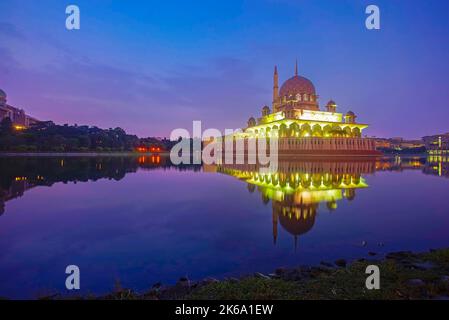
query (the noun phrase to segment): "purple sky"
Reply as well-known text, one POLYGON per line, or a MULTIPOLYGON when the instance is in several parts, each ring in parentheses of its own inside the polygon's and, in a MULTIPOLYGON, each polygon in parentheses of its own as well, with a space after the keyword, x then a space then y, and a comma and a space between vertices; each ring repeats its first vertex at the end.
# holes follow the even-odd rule
POLYGON ((281 83, 293 74, 295 58, 299 58, 299 73, 314 82, 322 107, 331 98, 336 101, 342 113, 352 109, 358 116, 358 121, 371 124, 366 134, 388 137, 401 136, 412 138, 449 131, 449 0, 392 1, 322 0, 298 1, 151 1, 75 0, 81 11, 81 31, 65 30, 65 1, 33 1, 1 0, 0 5, 0 88, 7 92, 9 103, 22 108, 37 118, 62 123, 95 125, 106 128, 119 126, 140 136, 168 136, 172 129, 181 127, 191 130, 192 120, 202 120, 205 126, 223 129, 243 127, 250 116, 260 116, 261 107, 271 102, 273 65, 278 64, 281 83), (370 31, 364 27, 365 7, 373 2, 381 8, 381 31, 370 31))

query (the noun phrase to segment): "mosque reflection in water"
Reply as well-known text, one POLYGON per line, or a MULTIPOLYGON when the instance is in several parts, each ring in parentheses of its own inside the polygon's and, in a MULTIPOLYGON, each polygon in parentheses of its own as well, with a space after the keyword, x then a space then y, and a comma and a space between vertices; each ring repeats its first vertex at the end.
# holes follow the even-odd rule
POLYGON ((374 172, 376 161, 337 161, 315 160, 306 161, 302 160, 290 161, 281 161, 276 172, 266 173, 257 165, 219 165, 216 171, 233 176, 247 183, 249 192, 260 192, 263 203, 271 202, 272 208, 273 240, 276 244, 279 225, 288 232, 293 235, 296 248, 299 236, 311 230, 314 225, 320 206, 324 205, 332 211, 337 209, 339 201, 345 198, 352 202, 356 196, 356 190, 369 187, 362 175, 374 172))
POLYGON ((367 160, 342 159, 334 160, 316 158, 308 160, 290 160, 280 161, 276 172, 266 173, 257 165, 221 165, 217 166, 187 165, 173 166, 168 157, 155 156, 125 157, 86 157, 46 158, 42 157, 26 158, 0 158, 0 215, 6 211, 6 201, 20 197, 28 190, 40 186, 50 186, 58 182, 80 182, 95 181, 99 179, 121 180, 125 175, 142 170, 169 170, 201 172, 216 172, 232 176, 246 183, 250 193, 259 192, 263 203, 271 202, 274 244, 276 242, 279 228, 283 228, 293 236, 296 245, 299 237, 312 229, 320 210, 337 210, 341 200, 356 201, 357 192, 369 186, 364 177, 379 171, 419 170, 423 173, 443 177, 449 177, 449 159, 445 157, 389 157, 367 160))
POLYGON ((259 165, 221 165, 216 168, 218 172, 232 176, 247 183, 249 192, 259 191, 263 203, 272 203, 273 240, 276 245, 279 225, 293 236, 296 250, 299 236, 308 232, 313 228, 320 207, 325 206, 330 212, 338 209, 338 202, 344 199, 352 202, 356 197, 357 189, 367 188, 368 184, 362 176, 375 173, 377 171, 389 171, 420 170, 425 174, 449 177, 449 157, 410 157, 402 158, 397 156, 366 160, 332 160, 320 159, 280 161, 277 172, 266 173, 259 165))

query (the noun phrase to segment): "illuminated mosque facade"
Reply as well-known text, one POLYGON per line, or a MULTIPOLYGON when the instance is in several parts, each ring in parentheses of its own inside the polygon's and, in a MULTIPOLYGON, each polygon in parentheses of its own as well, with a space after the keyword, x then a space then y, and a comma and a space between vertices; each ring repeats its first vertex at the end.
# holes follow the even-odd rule
POLYGON ((278 67, 274 67, 272 104, 271 108, 267 106, 263 106, 261 117, 257 118, 250 117, 245 128, 238 134, 233 135, 237 139, 254 139, 278 137, 278 149, 281 154, 316 154, 348 154, 375 155, 379 154, 375 149, 375 142, 371 139, 362 137, 363 130, 367 128, 367 124, 357 122, 355 112, 349 111, 344 114, 337 111, 337 103, 331 99, 325 106, 325 110, 321 110, 318 103, 318 95, 312 82, 308 79, 298 74, 298 66, 296 62, 294 76, 285 81, 279 89, 278 67))

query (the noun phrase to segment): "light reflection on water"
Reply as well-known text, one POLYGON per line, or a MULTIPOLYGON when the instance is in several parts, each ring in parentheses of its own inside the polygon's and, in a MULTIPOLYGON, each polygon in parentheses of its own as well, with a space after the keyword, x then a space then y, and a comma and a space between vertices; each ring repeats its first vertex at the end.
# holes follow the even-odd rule
POLYGON ((143 290, 158 281, 172 283, 182 276, 198 279, 208 276, 220 277, 241 275, 258 271, 269 272, 280 266, 292 266, 342 258, 365 257, 369 251, 381 253, 397 250, 425 250, 448 245, 449 205, 447 198, 449 183, 449 162, 443 158, 395 157, 375 160, 329 159, 280 160, 278 173, 262 174, 258 165, 172 166, 167 158, 159 156, 132 157, 0 158, 0 285, 0 297, 31 297, 56 291, 64 292, 65 266, 75 264, 81 267, 83 292, 101 293, 111 290, 117 280, 124 286, 143 290))

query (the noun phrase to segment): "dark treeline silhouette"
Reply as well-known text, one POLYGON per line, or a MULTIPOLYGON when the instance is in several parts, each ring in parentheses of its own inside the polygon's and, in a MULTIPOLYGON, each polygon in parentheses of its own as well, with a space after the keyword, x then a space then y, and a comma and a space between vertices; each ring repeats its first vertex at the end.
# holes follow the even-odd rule
POLYGON ((10 118, 4 118, 0 123, 0 151, 33 152, 86 152, 90 151, 101 152, 107 152, 111 151, 120 152, 133 151, 139 146, 160 146, 162 150, 170 150, 175 142, 165 139, 160 140, 151 137, 147 138, 139 138, 135 135, 127 134, 123 129, 119 128, 101 129, 97 127, 81 126, 57 125, 50 121, 37 123, 28 128, 19 130, 11 122, 10 118))
POLYGON ((172 169, 183 171, 201 171, 201 165, 188 165, 190 164, 173 165, 168 156, 122 156, 110 157, 106 156, 96 157, 0 157, 0 187, 5 188, 9 188, 12 182, 23 179, 34 184, 43 185, 51 185, 56 182, 80 182, 95 181, 101 179, 106 179, 121 180, 126 174, 136 172, 137 170, 172 169))
POLYGON ((44 157, 5 157, 0 159, 0 187, 4 188, 8 188, 13 181, 24 180, 37 185, 51 185, 56 182, 81 182, 94 181, 105 178, 108 179, 121 180, 127 173, 136 172, 139 165, 135 157, 60 157, 56 158, 44 157))

